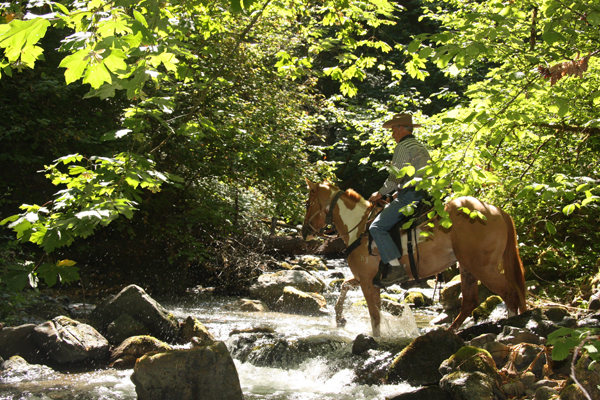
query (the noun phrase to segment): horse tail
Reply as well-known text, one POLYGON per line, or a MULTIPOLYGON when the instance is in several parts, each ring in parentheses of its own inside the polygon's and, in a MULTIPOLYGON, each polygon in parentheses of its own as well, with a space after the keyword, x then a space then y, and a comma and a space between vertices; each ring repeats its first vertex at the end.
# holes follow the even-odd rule
POLYGON ((503 258, 502 262, 505 276, 511 285, 517 289, 519 300, 519 313, 526 311, 526 303, 525 299, 526 291, 524 273, 524 268, 518 251, 516 231, 513 219, 506 212, 502 211, 503 216, 507 227, 508 234, 506 246, 503 254, 503 258))

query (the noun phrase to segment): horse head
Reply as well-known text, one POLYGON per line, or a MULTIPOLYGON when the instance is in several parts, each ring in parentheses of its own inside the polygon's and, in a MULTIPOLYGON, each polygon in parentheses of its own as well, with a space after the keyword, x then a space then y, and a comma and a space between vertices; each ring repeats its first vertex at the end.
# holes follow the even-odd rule
POLYGON ((307 179, 306 180, 309 191, 310 189, 309 197, 306 203, 306 213, 302 229, 302 236, 304 240, 310 240, 320 233, 320 231, 324 228, 329 205, 334 191, 329 183, 325 181, 321 184, 313 183, 307 179))

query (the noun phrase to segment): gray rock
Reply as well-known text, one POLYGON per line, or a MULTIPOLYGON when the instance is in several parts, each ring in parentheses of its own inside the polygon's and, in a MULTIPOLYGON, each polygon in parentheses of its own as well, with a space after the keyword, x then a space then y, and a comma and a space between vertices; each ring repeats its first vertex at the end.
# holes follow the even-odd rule
POLYGON ((60 316, 35 327, 33 337, 38 346, 49 355, 52 360, 61 364, 67 364, 89 362, 102 362, 108 359, 110 346, 108 341, 97 331, 92 326, 78 322, 67 317, 60 316))
POLYGON ((404 381, 414 386, 421 386, 434 385, 438 383, 442 377, 439 368, 443 361, 450 357, 464 345, 464 341, 454 333, 441 329, 439 329, 418 337, 408 346, 400 352, 389 368, 387 378, 387 382, 391 384, 404 381))
POLYGON ((492 377, 480 372, 473 372, 457 371, 443 377, 440 382, 440 386, 451 395, 452 400, 494 400, 494 388, 496 383, 492 377))
POLYGON ((259 277, 256 283, 249 288, 250 295, 265 302, 269 307, 273 306, 278 299, 282 296, 284 288, 290 286, 304 292, 311 293, 315 292, 320 294, 326 285, 322 281, 305 271, 298 270, 288 271, 284 271, 268 274, 264 274, 259 277))
POLYGON ((147 335, 151 334, 149 330, 145 325, 131 317, 128 313, 124 313, 115 320, 109 324, 106 330, 106 337, 111 344, 119 344, 129 337, 147 335))
POLYGON ((227 348, 223 342, 212 342, 204 346, 186 350, 173 350, 162 353, 143 356, 136 364, 131 379, 135 386, 139 400, 232 400, 243 399, 243 396, 237 371, 227 348))
POLYGON ((520 381, 517 380, 515 381, 503 384, 501 388, 504 394, 514 397, 515 396, 521 397, 525 392, 525 385, 520 381))
POLYGON ((119 318, 123 313, 127 313, 134 319, 145 325, 153 336, 161 340, 169 342, 174 342, 178 340, 179 332, 179 325, 175 317, 157 302, 153 299, 141 288, 135 285, 129 285, 116 295, 104 301, 96 307, 89 317, 101 332, 105 332, 109 324, 119 318))
POLYGON ((28 363, 35 364, 42 364, 48 361, 48 357, 46 353, 41 350, 34 340, 35 324, 26 324, 14 327, 6 327, 0 330, 0 357, 6 360, 13 356, 17 355, 23 357, 28 363))

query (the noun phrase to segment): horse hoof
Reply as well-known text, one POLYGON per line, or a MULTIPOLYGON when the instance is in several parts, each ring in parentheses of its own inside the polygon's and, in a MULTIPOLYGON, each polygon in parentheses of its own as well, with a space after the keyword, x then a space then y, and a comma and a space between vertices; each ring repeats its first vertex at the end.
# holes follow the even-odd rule
POLYGON ((343 318, 341 319, 336 321, 337 325, 337 327, 345 327, 345 326, 347 322, 345 318, 343 318))

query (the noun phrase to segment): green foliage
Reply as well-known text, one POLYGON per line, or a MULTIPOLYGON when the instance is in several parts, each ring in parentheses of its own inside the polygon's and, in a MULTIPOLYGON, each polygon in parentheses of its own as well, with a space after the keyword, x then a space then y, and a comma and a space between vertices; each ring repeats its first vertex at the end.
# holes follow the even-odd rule
POLYGON ((559 361, 566 359, 572 350, 577 348, 579 352, 581 349, 585 350, 593 361, 588 368, 593 369, 595 364, 600 360, 600 340, 598 334, 600 330, 596 329, 572 329, 563 327, 548 335, 548 344, 553 345, 552 354, 552 360, 559 361))

